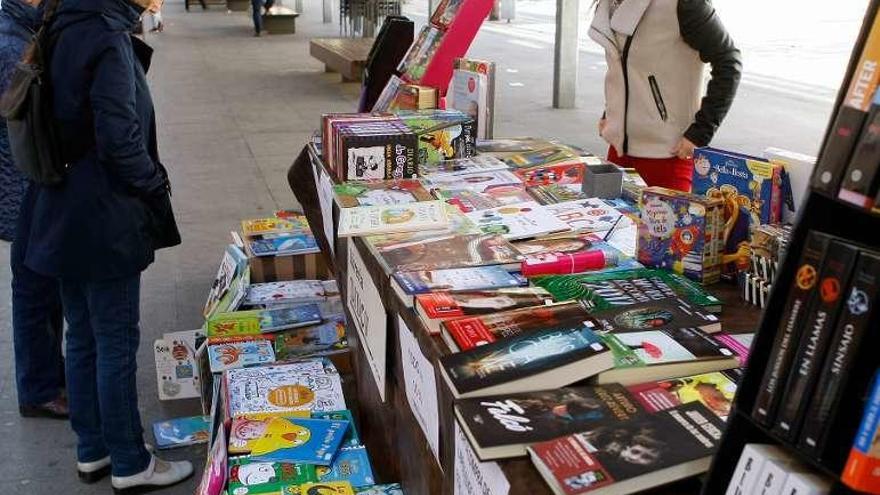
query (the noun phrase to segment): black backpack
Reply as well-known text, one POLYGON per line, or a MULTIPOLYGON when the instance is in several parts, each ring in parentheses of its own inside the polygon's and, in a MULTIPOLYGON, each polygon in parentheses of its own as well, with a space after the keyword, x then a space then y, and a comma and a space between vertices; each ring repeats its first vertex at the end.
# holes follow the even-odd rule
POLYGON ((11 153, 17 166, 27 178, 39 184, 54 185, 63 181, 66 167, 58 130, 54 122, 50 78, 48 71, 52 41, 48 31, 60 0, 47 0, 42 25, 35 35, 22 60, 16 67, 7 90, 0 98, 0 116, 6 119, 11 153))

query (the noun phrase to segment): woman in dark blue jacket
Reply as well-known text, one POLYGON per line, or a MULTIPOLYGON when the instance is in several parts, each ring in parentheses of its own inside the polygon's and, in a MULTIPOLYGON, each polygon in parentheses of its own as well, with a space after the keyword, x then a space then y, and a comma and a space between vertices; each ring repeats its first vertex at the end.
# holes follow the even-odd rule
POLYGON ((129 35, 148 1, 139 7, 124 0, 63 0, 50 31, 55 40, 50 66, 54 111, 68 168, 61 186, 39 186, 29 191, 25 209, 30 230, 27 241, 26 266, 40 273, 60 278, 65 316, 68 322, 67 355, 67 378, 71 423, 78 437, 78 468, 83 479, 91 481, 112 470, 112 484, 117 493, 173 484, 193 473, 190 462, 164 462, 146 451, 137 403, 136 358, 139 341, 140 274, 154 259, 154 250, 180 243, 169 199, 169 181, 157 155, 154 109, 145 77, 151 49, 129 35))

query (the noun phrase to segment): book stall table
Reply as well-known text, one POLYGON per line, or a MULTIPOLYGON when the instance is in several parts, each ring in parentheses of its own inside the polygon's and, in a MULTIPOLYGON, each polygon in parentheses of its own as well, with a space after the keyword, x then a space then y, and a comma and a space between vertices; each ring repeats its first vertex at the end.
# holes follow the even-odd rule
MULTIPOLYGON (((510 494, 533 495, 548 494, 552 491, 527 457, 491 462, 480 462, 456 424, 452 392, 441 376, 436 362, 451 351, 440 335, 430 335, 418 315, 403 303, 391 285, 389 273, 367 243, 361 238, 336 239, 335 231, 339 210, 333 199, 333 177, 309 147, 303 149, 289 171, 288 180, 294 194, 300 202, 331 268, 335 272, 352 327, 350 334, 357 390, 357 411, 362 434, 373 455, 380 478, 400 480, 406 493, 451 495, 478 494, 497 495, 510 494)), ((760 310, 741 301, 735 285, 717 284, 711 289, 724 303, 723 317, 724 329, 728 333, 751 332, 758 324, 760 310)), ((700 492, 700 480, 689 479, 648 492, 656 494, 683 494, 700 492)))

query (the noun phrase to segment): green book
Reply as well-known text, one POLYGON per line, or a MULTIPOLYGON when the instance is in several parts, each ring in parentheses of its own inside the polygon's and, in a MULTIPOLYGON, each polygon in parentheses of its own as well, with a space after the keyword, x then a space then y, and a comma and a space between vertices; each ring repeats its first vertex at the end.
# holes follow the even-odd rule
POLYGON ((246 458, 231 461, 229 473, 228 492, 235 495, 267 495, 280 493, 285 486, 295 486, 318 481, 317 469, 314 465, 298 464, 283 462, 270 462, 256 461, 246 458))
POLYGON ((680 275, 663 270, 651 269, 632 269, 601 273, 587 273, 571 275, 553 275, 534 278, 534 284, 545 289, 558 301, 579 300, 584 302, 588 310, 602 310, 622 306, 674 297, 679 297, 709 312, 721 312, 722 302, 704 289, 698 284, 680 275))

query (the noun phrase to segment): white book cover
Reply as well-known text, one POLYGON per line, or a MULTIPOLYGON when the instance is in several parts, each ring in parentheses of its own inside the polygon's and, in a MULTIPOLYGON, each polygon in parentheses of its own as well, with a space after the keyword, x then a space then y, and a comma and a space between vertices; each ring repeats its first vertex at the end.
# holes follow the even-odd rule
POLYGON ((755 488, 756 495, 781 495, 788 476, 789 472, 798 470, 802 470, 795 461, 789 458, 781 459, 767 459, 764 463, 764 465, 755 488))
POLYGON ((570 231, 569 226, 558 218, 544 206, 532 201, 467 213, 468 218, 485 233, 500 234, 509 240, 525 239, 560 232, 570 231))
POLYGON ((456 175, 436 175, 429 178, 425 179, 425 186, 431 190, 467 190, 480 193, 484 193, 493 188, 512 186, 522 186, 523 182, 518 176, 507 170, 494 170, 492 171, 485 171, 456 175))
POLYGON ((436 178, 457 177, 471 174, 503 170, 509 170, 509 166, 504 162, 494 156, 486 154, 482 154, 467 158, 441 161, 434 163, 420 165, 419 171, 422 176, 430 181, 436 178))
POLYGON ((774 445, 758 444, 747 444, 744 448, 728 486, 725 495, 753 495, 757 487, 759 478, 762 472, 765 461, 771 458, 785 458, 786 454, 782 449, 774 445))
POLYGON ((493 115, 493 108, 494 76, 489 75, 494 73, 494 64, 480 61, 457 58, 453 72, 450 92, 451 98, 450 107, 466 113, 472 117, 477 123, 477 139, 486 139, 492 137, 493 115))
POLYGON ((290 364, 228 370, 225 375, 226 379, 229 416, 236 417, 247 414, 270 413, 281 413, 299 411, 326 412, 346 409, 339 374, 327 372, 322 361, 317 359, 302 361, 290 364))
POLYGON ((292 304, 320 302, 324 301, 328 298, 339 294, 338 287, 335 281, 307 280, 294 280, 292 281, 282 281, 265 283, 251 284, 247 292, 244 303, 250 306, 261 306, 283 304, 292 304))
POLYGON ((789 474, 785 484, 782 489, 783 495, 827 495, 831 489, 831 482, 828 480, 816 474, 795 472, 789 474))
POLYGON ((448 227, 449 222, 443 201, 429 201, 400 205, 365 206, 341 209, 340 214, 338 232, 338 237, 348 237, 442 229, 448 227))
POLYGON ((572 231, 583 232, 608 232, 618 221, 622 214, 611 205, 598 198, 591 198, 583 200, 578 200, 546 205, 547 210, 567 225, 572 231))
POLYGON ((158 393, 160 400, 172 400, 194 398, 200 397, 201 378, 196 356, 196 341, 199 336, 204 334, 199 330, 168 333, 154 342, 154 354, 156 365, 158 393))

